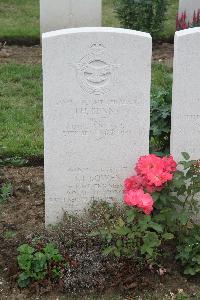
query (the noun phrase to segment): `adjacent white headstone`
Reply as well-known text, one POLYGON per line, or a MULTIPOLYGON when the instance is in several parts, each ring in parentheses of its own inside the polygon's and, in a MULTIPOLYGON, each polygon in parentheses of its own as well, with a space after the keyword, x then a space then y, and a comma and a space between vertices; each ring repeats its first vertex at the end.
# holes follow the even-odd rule
POLYGON ((180 160, 181 156, 181 152, 188 152, 191 156, 192 159, 200 159, 200 49, 200 28, 193 28, 177 32, 176 31, 175 40, 174 72, 173 93, 172 116, 171 150, 177 160, 180 160))
POLYGON ((40 0, 40 19, 41 33, 62 29, 68 28, 83 27, 91 27, 101 26, 102 10, 102 0, 40 0))
POLYGON ((64 30, 43 34, 44 107, 45 149, 46 220, 46 224, 51 224, 61 220, 64 211, 75 212, 83 210, 93 200, 122 201, 123 180, 132 174, 134 164, 140 155, 148 154, 149 146, 150 105, 151 59, 152 40, 149 34, 129 30, 109 28, 82 28, 64 30))
POLYGON ((186 12, 186 21, 188 22, 192 22, 194 13, 195 10, 197 12, 200 7, 200 0, 180 0, 179 3, 179 17, 180 17, 182 13, 186 12))

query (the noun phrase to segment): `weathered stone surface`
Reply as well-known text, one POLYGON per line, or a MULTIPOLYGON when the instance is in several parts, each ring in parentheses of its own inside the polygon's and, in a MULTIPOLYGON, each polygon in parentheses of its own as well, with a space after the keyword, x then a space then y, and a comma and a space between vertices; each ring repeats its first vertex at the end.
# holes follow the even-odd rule
POLYGON ((171 151, 177 160, 180 160, 182 151, 190 153, 192 159, 200 159, 200 50, 200 28, 194 28, 176 32, 175 38, 175 45, 174 68, 173 96, 172 115, 171 151))
POLYGON ((102 0, 40 0, 40 19, 41 33, 62 29, 69 28, 78 27, 101 26, 102 10, 102 0))
POLYGON ((179 17, 180 17, 182 13, 186 12, 187 20, 187 22, 191 22, 193 18, 194 11, 196 11, 197 12, 200 7, 200 0, 180 0, 179 3, 179 17))
POLYGON ((149 34, 129 30, 109 28, 82 28, 64 30, 43 34, 44 110, 45 148, 45 175, 46 197, 46 224, 54 223, 62 218, 63 211, 74 212, 83 210, 93 200, 122 201, 123 180, 132 174, 133 166, 140 155, 148 154, 149 146, 150 100, 151 62, 152 41, 149 34))

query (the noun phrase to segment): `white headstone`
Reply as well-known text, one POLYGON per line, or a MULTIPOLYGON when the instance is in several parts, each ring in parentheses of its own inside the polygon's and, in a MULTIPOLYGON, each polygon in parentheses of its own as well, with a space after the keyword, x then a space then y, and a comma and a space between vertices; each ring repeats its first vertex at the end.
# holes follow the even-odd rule
POLYGON ((123 180, 132 174, 134 164, 140 155, 148 154, 149 146, 150 105, 151 59, 152 40, 149 34, 129 30, 109 28, 82 28, 64 30, 43 34, 44 107, 45 149, 46 220, 46 224, 54 223, 62 219, 63 211, 74 212, 83 210, 93 200, 122 201, 123 180))
POLYGON ((181 156, 181 152, 188 152, 191 156, 192 159, 200 159, 200 49, 200 28, 193 28, 177 32, 176 31, 175 40, 174 72, 173 93, 172 116, 171 150, 177 160, 180 160, 181 156))
POLYGON ((83 27, 91 27, 101 26, 102 10, 102 0, 40 0, 40 21, 41 33, 62 29, 68 28, 83 27))
POLYGON ((200 7, 200 0, 180 0, 179 3, 179 16, 180 18, 182 13, 186 12, 186 21, 188 22, 192 22, 194 13, 195 10, 197 12, 200 7))

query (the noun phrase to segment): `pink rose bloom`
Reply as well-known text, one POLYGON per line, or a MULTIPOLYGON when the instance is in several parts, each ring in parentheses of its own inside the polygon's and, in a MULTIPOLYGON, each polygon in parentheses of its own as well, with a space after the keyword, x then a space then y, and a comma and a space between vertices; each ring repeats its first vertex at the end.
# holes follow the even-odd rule
POLYGON ((177 165, 172 156, 162 158, 152 154, 140 157, 137 164, 135 169, 138 175, 127 178, 124 182, 124 201, 127 205, 132 206, 136 206, 143 210, 145 214, 150 214, 153 209, 153 200, 150 194, 156 191, 161 191, 165 186, 165 184, 173 179, 173 173, 177 170, 177 165))
POLYGON ((171 173, 165 172, 161 169, 157 169, 153 170, 154 171, 148 173, 147 176, 150 185, 154 185, 155 187, 159 187, 163 186, 166 182, 172 180, 173 176, 171 173))
POLYGON ((137 174, 144 175, 148 174, 148 173, 154 169, 159 169, 163 168, 163 162, 161 158, 153 154, 152 154, 145 156, 141 156, 139 159, 135 169, 137 173, 137 174))
POLYGON ((151 194, 156 191, 157 191, 156 187, 152 185, 149 183, 148 182, 145 186, 146 191, 151 194))
POLYGON ((153 206, 154 202, 153 199, 150 194, 146 194, 142 191, 141 197, 139 203, 138 202, 138 207, 142 209, 143 210, 145 214, 149 215, 153 210, 153 206))
POLYGON ((133 191, 131 190, 126 192, 124 195, 124 202, 129 206, 135 206, 143 210, 144 213, 148 215, 152 212, 154 202, 152 198, 149 194, 145 194, 143 190, 141 189, 137 189, 139 190, 133 191))
POLYGON ((124 196, 124 200, 125 204, 127 204, 129 206, 137 206, 138 204, 138 199, 136 191, 130 190, 126 192, 125 192, 124 196))
POLYGON ((177 169, 177 163, 174 161, 173 156, 170 155, 169 157, 163 157, 163 159, 162 159, 164 163, 164 167, 165 171, 170 172, 175 172, 177 169))
POLYGON ((129 178, 128 178, 124 181, 124 185, 125 191, 134 190, 140 189, 142 187, 143 181, 142 177, 138 176, 133 176, 129 178))

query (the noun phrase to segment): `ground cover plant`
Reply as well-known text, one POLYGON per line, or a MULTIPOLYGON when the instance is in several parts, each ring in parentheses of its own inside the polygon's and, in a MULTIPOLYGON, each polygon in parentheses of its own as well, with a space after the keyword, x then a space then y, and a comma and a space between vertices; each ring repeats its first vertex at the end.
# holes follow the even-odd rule
POLYGON ((36 242, 36 246, 30 246, 26 244, 21 245, 18 249, 19 254, 17 258, 19 267, 21 271, 18 280, 18 284, 21 288, 25 288, 30 284, 32 280, 37 281, 43 282, 44 286, 49 280, 56 282, 62 278, 64 270, 68 267, 68 263, 60 253, 57 247, 52 243, 48 243, 45 245, 36 242))
MULTIPOLYGON (((0 26, 1 30, 0 35, 0 40, 16 41, 24 43, 30 43, 39 42, 39 35, 40 31, 39 26, 39 2, 36 0, 1 0, 0 5, 0 26)), ((164 31, 160 35, 161 39, 173 40, 173 36, 175 31, 175 24, 176 16, 178 9, 178 0, 169 0, 169 6, 166 17, 167 17, 164 26, 164 31)), ((120 23, 115 14, 114 9, 117 0, 103 0, 103 26, 120 27, 120 23)))

